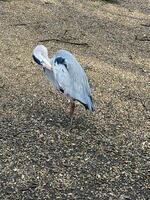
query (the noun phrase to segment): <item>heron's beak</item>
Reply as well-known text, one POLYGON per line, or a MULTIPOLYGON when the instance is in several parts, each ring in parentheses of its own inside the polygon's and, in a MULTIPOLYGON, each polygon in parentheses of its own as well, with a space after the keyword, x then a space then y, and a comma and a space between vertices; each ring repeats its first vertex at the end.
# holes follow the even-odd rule
POLYGON ((44 64, 46 63, 42 64, 43 68, 45 68, 49 70, 51 70, 52 66, 49 64, 44 64))
POLYGON ((51 70, 52 67, 48 60, 45 58, 43 58, 42 64, 43 68, 48 68, 46 69, 51 70))

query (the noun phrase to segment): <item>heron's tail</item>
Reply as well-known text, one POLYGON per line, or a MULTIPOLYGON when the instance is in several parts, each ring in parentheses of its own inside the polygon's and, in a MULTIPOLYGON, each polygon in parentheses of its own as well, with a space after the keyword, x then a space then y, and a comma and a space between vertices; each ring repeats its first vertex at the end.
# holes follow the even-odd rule
POLYGON ((86 108, 92 112, 96 110, 94 108, 92 96, 90 94, 87 106, 89 108, 86 108))
POLYGON ((76 100, 82 104, 85 108, 86 110, 90 110, 91 112, 95 111, 93 104, 92 98, 91 95, 89 99, 88 97, 88 103, 86 103, 78 99, 73 99, 76 100))

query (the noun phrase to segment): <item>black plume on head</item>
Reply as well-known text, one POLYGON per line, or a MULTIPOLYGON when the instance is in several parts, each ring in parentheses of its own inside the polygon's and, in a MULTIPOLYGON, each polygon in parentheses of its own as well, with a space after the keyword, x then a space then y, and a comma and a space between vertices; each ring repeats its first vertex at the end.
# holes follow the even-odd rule
POLYGON ((36 55, 32 55, 33 59, 38 65, 42 65, 40 61, 37 57, 34 56, 36 55))

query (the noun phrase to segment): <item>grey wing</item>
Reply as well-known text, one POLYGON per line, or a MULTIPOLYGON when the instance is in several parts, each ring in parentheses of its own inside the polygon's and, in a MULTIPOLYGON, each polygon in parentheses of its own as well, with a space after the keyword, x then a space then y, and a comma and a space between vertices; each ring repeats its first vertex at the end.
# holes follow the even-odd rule
POLYGON ((69 89, 69 95, 76 100, 77 100, 83 104, 88 109, 92 111, 93 109, 93 104, 92 100, 90 87, 88 81, 88 79, 83 69, 76 59, 75 58, 70 52, 63 50, 61 50, 57 52, 55 56, 65 58, 65 64, 66 64, 69 75, 71 86, 69 89))
POLYGON ((62 92, 65 94, 63 95, 70 96, 71 90, 72 92, 72 87, 70 75, 68 71, 64 65, 61 64, 57 65, 59 64, 53 64, 52 71, 53 69, 54 78, 58 85, 58 89, 62 92))
MULTIPOLYGON (((54 70, 50 70, 47 68, 43 68, 43 72, 44 74, 47 78, 57 90, 59 90, 59 86, 56 80, 55 81, 55 77, 53 71, 54 70)), ((48 61, 52 66, 53 62, 53 59, 48 59, 48 61)))
POLYGON ((53 85, 57 90, 59 90, 59 86, 57 80, 56 82, 55 77, 53 71, 46 68, 44 69, 44 73, 47 78, 53 85))

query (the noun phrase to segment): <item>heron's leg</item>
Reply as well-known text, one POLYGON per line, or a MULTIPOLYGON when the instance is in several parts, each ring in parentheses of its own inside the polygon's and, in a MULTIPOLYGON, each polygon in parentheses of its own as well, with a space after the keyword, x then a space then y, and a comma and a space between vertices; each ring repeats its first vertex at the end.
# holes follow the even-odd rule
POLYGON ((70 102, 71 105, 70 110, 70 117, 71 121, 70 126, 72 126, 73 119, 73 115, 75 108, 75 103, 72 99, 70 102))

